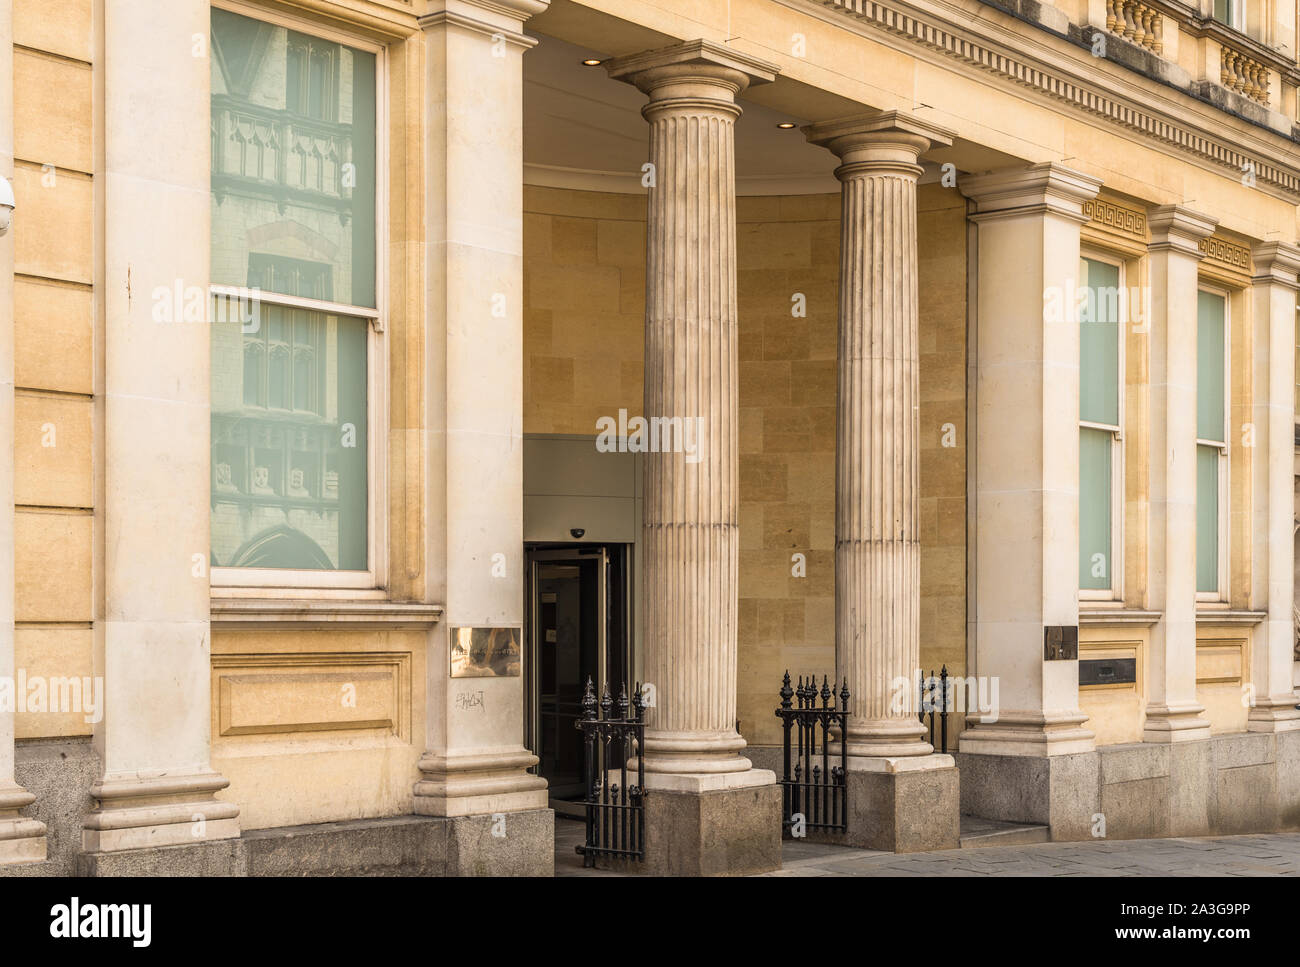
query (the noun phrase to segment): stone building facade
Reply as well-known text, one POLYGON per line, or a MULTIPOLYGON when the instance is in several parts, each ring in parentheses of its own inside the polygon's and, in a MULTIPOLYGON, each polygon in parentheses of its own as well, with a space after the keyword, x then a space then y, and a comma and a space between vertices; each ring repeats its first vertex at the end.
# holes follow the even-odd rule
POLYGON ((0 0, 0 169, 17 199, 0 251, 0 486, 0 874, 263 874, 308 871, 460 874, 552 872, 553 826, 574 812, 584 782, 575 723, 585 682, 646 690, 647 870, 688 874, 760 871, 780 864, 780 688, 785 671, 848 684, 849 842, 900 851, 954 847, 965 815, 1068 840, 1256 831, 1300 827, 1300 659, 1295 634, 1300 77, 1296 3, 1249 0, 730 0, 0 0), (917 679, 943 667, 963 688, 942 749, 917 720, 917 679), (638 420, 670 428, 647 445, 638 420))

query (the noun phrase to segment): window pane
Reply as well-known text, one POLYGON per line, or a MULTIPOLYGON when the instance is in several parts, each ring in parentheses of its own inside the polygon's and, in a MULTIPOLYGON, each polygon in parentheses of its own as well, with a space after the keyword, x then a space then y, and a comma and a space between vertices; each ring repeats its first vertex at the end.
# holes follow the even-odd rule
POLYGON ((1079 575, 1081 589, 1108 589, 1113 586, 1111 551, 1112 523, 1112 465, 1113 436, 1108 431, 1080 428, 1079 575))
POLYGON ((1197 357, 1197 436, 1202 439, 1224 442, 1225 425, 1224 344, 1225 300, 1223 296, 1205 292, 1198 293, 1197 357))
POLYGON ((1080 269, 1080 288, 1086 290, 1086 299, 1080 309, 1080 420, 1118 426, 1119 398, 1118 349, 1119 327, 1119 267, 1089 259, 1082 259, 1080 269))
POLYGON ((1197 446, 1197 519, 1196 566, 1198 591, 1217 592, 1219 588, 1218 541, 1219 537, 1219 462, 1221 455, 1215 447, 1197 446))
POLYGON ((214 300, 212 371, 212 561, 214 565, 264 568, 365 570, 367 566, 367 320, 263 306, 244 323, 226 300, 214 300), (274 327, 267 316, 279 317, 274 327))
POLYGON ((212 12, 212 282, 219 284, 254 287, 287 294, 311 295, 347 304, 375 308, 375 276, 376 56, 214 8, 212 12), (279 259, 290 267, 278 273, 266 272, 267 259, 279 259))

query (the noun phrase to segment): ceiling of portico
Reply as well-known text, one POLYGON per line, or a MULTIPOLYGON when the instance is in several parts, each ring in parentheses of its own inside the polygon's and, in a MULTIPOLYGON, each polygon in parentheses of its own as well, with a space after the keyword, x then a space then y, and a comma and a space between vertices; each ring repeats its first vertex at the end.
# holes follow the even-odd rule
MULTIPOLYGON (((534 32, 540 43, 524 57, 524 142, 525 182, 610 191, 640 192, 641 167, 647 159, 648 126, 639 112, 647 97, 631 85, 610 79, 603 68, 582 65, 583 58, 606 58, 608 52, 594 51, 534 32)), ((735 139, 737 190, 739 194, 783 194, 839 191, 833 172, 836 161, 827 150, 809 144, 798 129, 778 129, 780 123, 806 124, 808 119, 783 113, 742 98, 743 116, 737 121, 735 139)))
MULTIPOLYGON (((549 10, 527 22, 526 31, 540 42, 524 56, 524 149, 525 183, 640 194, 640 176, 648 148, 648 129, 640 114, 646 96, 630 85, 610 79, 603 67, 584 66, 581 62, 667 46, 677 39, 567 0, 552 0, 549 10)), ((867 112, 869 107, 781 75, 776 82, 749 89, 739 100, 744 112, 736 126, 737 193, 743 195, 822 193, 840 190, 832 172, 838 161, 824 149, 808 144, 799 128, 806 123, 867 112), (778 123, 795 123, 792 129, 777 128, 778 123)), ((940 164, 952 161, 961 172, 983 171, 1015 164, 1016 159, 959 137, 952 147, 928 152, 922 182, 938 180, 940 164)))

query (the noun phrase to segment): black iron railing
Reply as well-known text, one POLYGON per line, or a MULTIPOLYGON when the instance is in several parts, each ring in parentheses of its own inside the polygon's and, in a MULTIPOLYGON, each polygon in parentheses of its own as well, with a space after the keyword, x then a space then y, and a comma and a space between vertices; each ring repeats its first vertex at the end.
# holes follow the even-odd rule
POLYGON ((643 860, 645 839, 644 788, 644 760, 640 753, 644 739, 643 704, 640 685, 636 687, 630 704, 625 686, 616 704, 606 683, 598 709, 593 683, 589 677, 582 703, 584 713, 575 726, 584 732, 586 795, 583 803, 586 810, 586 832, 584 844, 575 848, 584 858, 584 867, 593 867, 598 856, 643 860), (628 762, 635 758, 635 772, 630 779, 628 762))
POLYGON ((838 756, 831 756, 830 747, 834 730, 842 737, 847 726, 849 693, 846 680, 837 697, 824 675, 820 693, 813 676, 799 678, 797 687, 793 687, 787 671, 780 693, 781 703, 775 714, 782 719, 784 732, 783 757, 783 827, 787 833, 800 829, 845 830, 847 826, 847 751, 842 741, 838 756))
POLYGON ((946 663, 937 678, 932 670, 930 676, 921 680, 919 702, 919 719, 922 725, 926 727, 928 715, 928 741, 938 752, 947 753, 948 715, 952 705, 946 663), (936 744, 936 716, 938 720, 939 732, 939 742, 936 744))

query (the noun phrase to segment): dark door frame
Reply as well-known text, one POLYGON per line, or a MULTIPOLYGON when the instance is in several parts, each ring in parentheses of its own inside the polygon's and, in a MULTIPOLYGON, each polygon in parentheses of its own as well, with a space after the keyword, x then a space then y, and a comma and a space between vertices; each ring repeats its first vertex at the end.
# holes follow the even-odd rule
MULTIPOLYGON (((538 573, 540 564, 597 560, 598 564, 598 665, 595 683, 598 695, 610 674, 611 632, 622 640, 614 645, 622 653, 614 656, 621 667, 619 680, 608 683, 616 699, 620 686, 631 688, 633 627, 632 620, 632 559, 633 545, 615 542, 595 543, 525 543, 525 594, 524 727, 526 747, 537 754, 541 714, 539 689, 540 685, 539 608, 538 573), (611 575, 617 575, 618 586, 612 588, 613 593, 622 597, 621 601, 611 601, 611 575)), ((574 803, 552 798, 549 805, 557 811, 583 815, 582 808, 574 803)), ((540 772, 540 764, 532 770, 540 772)))

